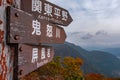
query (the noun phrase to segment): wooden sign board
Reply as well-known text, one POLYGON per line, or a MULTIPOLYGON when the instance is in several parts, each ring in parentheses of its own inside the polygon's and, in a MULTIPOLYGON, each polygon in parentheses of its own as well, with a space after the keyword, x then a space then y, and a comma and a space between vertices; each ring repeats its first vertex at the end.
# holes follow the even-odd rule
POLYGON ((7 27, 8 25, 7 29, 8 27, 7 31, 8 35, 7 33, 7 43, 21 43, 34 44, 49 43, 64 43, 65 39, 66 39, 66 35, 64 30, 63 28, 56 25, 52 24, 45 20, 38 19, 33 17, 32 15, 20 10, 13 8, 8 7, 7 10, 7 27))
POLYGON ((18 51, 19 49, 18 54, 18 68, 19 78, 26 75, 31 72, 44 65, 51 61, 52 61, 54 54, 54 49, 52 47, 48 46, 42 46, 44 45, 40 46, 35 46, 29 45, 19 44, 19 48, 18 51))
POLYGON ((2 3, 2 0, 0 0, 0 7, 2 3))
POLYGON ((51 22, 54 23, 65 26, 67 26, 73 21, 68 11, 56 5, 45 0, 21 0, 21 10, 25 11, 33 15, 37 18, 46 20, 51 22))

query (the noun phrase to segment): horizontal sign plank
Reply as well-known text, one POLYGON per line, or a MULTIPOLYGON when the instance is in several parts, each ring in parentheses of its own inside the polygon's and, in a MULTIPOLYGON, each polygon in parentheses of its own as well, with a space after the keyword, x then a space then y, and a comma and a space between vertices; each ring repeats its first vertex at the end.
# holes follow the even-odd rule
POLYGON ((72 21, 72 19, 68 11, 56 5, 45 0, 21 0, 21 10, 22 10, 34 15, 36 18, 44 19, 57 24, 65 26, 69 25, 72 21))
POLYGON ((19 48, 18 51, 19 49, 18 54, 18 68, 19 78, 26 75, 31 72, 44 65, 51 61, 52 61, 54 54, 54 49, 52 47, 43 45, 41 46, 36 46, 21 44, 19 44, 19 48))
POLYGON ((10 43, 23 43, 34 44, 49 43, 64 43, 65 39, 66 39, 66 35, 64 30, 63 28, 58 26, 54 24, 49 23, 48 21, 34 18, 33 16, 23 11, 13 8, 8 7, 7 10, 7 29, 8 27, 7 32, 8 30, 7 35, 7 42, 10 43))

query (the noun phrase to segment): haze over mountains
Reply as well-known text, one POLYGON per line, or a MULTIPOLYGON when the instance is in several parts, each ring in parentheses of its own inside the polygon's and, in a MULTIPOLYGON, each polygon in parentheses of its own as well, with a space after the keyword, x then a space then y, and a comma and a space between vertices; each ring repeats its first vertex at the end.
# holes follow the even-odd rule
POLYGON ((61 56, 62 58, 68 56, 75 57, 79 57, 83 59, 84 61, 84 65, 82 67, 83 72, 86 73, 99 73, 104 75, 108 77, 120 77, 120 59, 119 59, 115 56, 114 55, 107 52, 99 51, 88 51, 82 48, 81 47, 74 44, 72 44, 67 42, 64 44, 55 44, 51 46, 54 46, 55 50, 55 56, 61 56))
POLYGON ((116 34, 112 34, 107 32, 103 30, 99 30, 99 31, 94 32, 96 33, 86 32, 69 32, 67 33, 68 37, 67 36, 67 41, 73 43, 82 47, 86 49, 91 51, 92 50, 100 50, 109 52, 117 56, 118 58, 120 55, 120 43, 119 38, 120 40, 120 35, 116 34))
POLYGON ((117 48, 107 48, 100 50, 103 51, 108 52, 116 56, 120 59, 120 48, 116 47, 117 48))

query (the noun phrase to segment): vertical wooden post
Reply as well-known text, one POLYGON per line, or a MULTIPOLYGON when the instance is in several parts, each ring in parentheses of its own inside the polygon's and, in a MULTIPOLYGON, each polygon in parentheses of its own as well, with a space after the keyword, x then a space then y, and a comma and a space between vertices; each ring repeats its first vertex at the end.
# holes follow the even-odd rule
POLYGON ((0 80, 18 80, 18 45, 16 44, 10 44, 12 45, 7 44, 6 36, 8 32, 7 31, 7 27, 6 20, 7 22, 6 17, 7 17, 6 14, 6 7, 8 6, 12 6, 18 8, 19 8, 20 2, 20 0, 0 0, 0 80))
POLYGON ((0 80, 14 80, 13 77, 14 70, 13 72, 14 68, 14 64, 13 66, 14 62, 14 53, 15 53, 12 49, 6 42, 6 32, 7 34, 6 30, 7 26, 6 25, 6 7, 11 5, 11 3, 10 1, 13 1, 11 0, 9 0, 10 4, 9 2, 8 4, 8 0, 0 0, 0 80))
POLYGON ((14 55, 12 56, 14 57, 13 66, 14 70, 13 68, 13 80, 18 80, 18 44, 12 44, 11 46, 10 44, 11 50, 12 51, 14 55))

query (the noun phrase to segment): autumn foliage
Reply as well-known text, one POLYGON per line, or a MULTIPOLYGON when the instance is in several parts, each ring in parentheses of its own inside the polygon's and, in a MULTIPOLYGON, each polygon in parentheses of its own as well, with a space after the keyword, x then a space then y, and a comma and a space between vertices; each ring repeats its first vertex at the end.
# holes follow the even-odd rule
POLYGON ((81 79, 83 75, 83 74, 80 68, 83 63, 83 61, 79 58, 66 57, 65 59, 64 57, 63 63, 62 63, 64 68, 64 72, 63 75, 65 79, 66 80, 81 80, 81 79))
POLYGON ((62 60, 60 57, 55 57, 51 62, 41 67, 34 72, 33 72, 21 79, 22 80, 82 80, 83 74, 80 68, 83 63, 83 61, 79 58, 66 57, 62 60))
POLYGON ((83 75, 82 76, 82 72, 80 68, 83 63, 83 61, 79 58, 77 58, 67 57, 62 60, 61 59, 60 57, 55 57, 52 62, 51 62, 44 66, 39 69, 38 71, 42 78, 45 74, 47 78, 48 77, 52 77, 53 79, 54 80, 58 79, 61 80, 65 80, 63 79, 68 80, 76 80, 74 79, 78 80, 76 79, 80 80, 80 79, 83 75))
POLYGON ((105 80, 105 77, 104 76, 100 74, 96 74, 92 73, 93 74, 88 74, 85 76, 85 80, 105 80))
POLYGON ((103 75, 95 73, 85 74, 84 75, 81 69, 82 64, 83 66, 83 60, 79 58, 66 57, 63 59, 62 59, 59 57, 55 57, 51 62, 41 67, 35 71, 20 79, 21 80, 120 80, 120 78, 108 78, 103 75))

